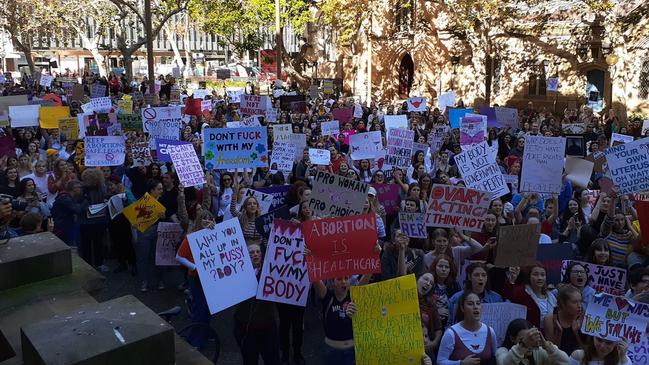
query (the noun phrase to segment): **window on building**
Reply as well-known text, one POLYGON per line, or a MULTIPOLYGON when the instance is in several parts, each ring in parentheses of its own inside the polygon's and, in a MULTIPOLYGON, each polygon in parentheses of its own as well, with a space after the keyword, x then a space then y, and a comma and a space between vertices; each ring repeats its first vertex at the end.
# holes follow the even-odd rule
POLYGON ((395 11, 396 17, 395 17, 397 32, 409 32, 413 29, 414 0, 396 0, 396 6, 395 11))
POLYGON ((643 62, 642 67, 640 71, 639 82, 639 99, 649 99, 649 58, 643 62))
POLYGON ((546 74, 545 67, 542 63, 533 65, 530 73, 529 80, 529 88, 528 93, 532 96, 542 96, 546 95, 547 87, 546 81, 547 79, 546 74))

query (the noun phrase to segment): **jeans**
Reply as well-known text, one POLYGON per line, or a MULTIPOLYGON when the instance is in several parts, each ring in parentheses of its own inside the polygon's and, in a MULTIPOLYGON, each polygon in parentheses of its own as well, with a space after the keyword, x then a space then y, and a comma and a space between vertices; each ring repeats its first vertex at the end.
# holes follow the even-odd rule
POLYGON ((348 349, 342 350, 333 348, 325 343, 324 348, 323 365, 355 365, 355 355, 354 346, 348 349))
POLYGON ((135 250, 138 275, 141 280, 146 282, 150 285, 155 285, 158 281, 160 276, 160 272, 159 268, 155 266, 155 253, 157 237, 157 225, 156 223, 143 232, 137 232, 137 238, 134 246, 135 250))

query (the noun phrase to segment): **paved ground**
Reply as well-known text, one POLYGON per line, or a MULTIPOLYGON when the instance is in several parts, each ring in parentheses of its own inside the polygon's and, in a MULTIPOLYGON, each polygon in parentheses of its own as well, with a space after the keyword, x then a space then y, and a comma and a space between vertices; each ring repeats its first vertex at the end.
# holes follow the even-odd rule
MULTIPOLYGON (((184 294, 176 288, 183 280, 183 274, 177 270, 169 270, 164 276, 167 289, 160 291, 154 290, 144 293, 140 292, 140 282, 129 273, 125 272, 115 274, 111 272, 103 274, 107 277, 106 288, 95 298, 101 302, 128 294, 135 296, 154 311, 159 312, 178 305, 183 307, 183 312, 172 320, 171 323, 177 331, 190 323, 184 305, 184 294)), ((309 365, 321 364, 320 353, 323 342, 323 336, 322 325, 319 318, 319 307, 310 296, 306 314, 303 353, 309 365)), ((231 308, 214 316, 211 323, 212 327, 217 331, 221 342, 221 354, 218 364, 229 365, 241 364, 239 349, 235 342, 233 334, 233 318, 234 310, 231 308)), ((107 261, 108 266, 112 269, 117 266, 116 261, 107 261)))

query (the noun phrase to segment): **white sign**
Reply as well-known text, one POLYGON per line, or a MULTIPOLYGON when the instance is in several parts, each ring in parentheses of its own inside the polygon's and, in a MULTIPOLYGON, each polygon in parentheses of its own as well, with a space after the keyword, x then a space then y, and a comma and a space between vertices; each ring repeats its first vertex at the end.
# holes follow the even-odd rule
POLYGON ((18 127, 26 127, 39 126, 39 121, 40 105, 20 105, 18 106, 9 106, 8 109, 9 113, 9 117, 11 120, 11 127, 15 128, 18 127))
POLYGON ((143 130, 145 133, 149 133, 150 137, 155 138, 174 140, 178 140, 182 124, 181 107, 173 106, 168 107, 155 107, 143 109, 141 113, 143 124, 143 130))
POLYGON ((321 125, 322 136, 336 135, 339 134, 340 130, 339 121, 337 120, 332 120, 334 121, 322 122, 321 125))
POLYGON ((455 92, 448 92, 450 93, 441 94, 438 98, 438 107, 442 113, 444 113, 447 107, 453 107, 456 103, 456 97, 455 92))
POLYGON ((85 136, 85 166, 89 167, 94 166, 118 166, 123 164, 125 159, 125 142, 123 136, 85 136))
POLYGON ((330 151, 326 149, 321 149, 309 148, 309 158, 310 162, 314 165, 324 165, 328 166, 330 163, 330 151))
POLYGON ((509 323, 515 319, 523 318, 527 318, 527 307, 523 305, 506 302, 501 303, 485 303, 481 304, 481 321, 487 325, 493 328, 496 335, 496 340, 498 344, 504 343, 503 342, 509 323))
POLYGON ((241 99, 241 97, 244 93, 244 89, 240 88, 236 89, 226 89, 226 93, 229 99, 230 99, 230 103, 240 103, 241 99))
POLYGON ((563 186, 562 179, 566 142, 564 137, 551 137, 533 136, 529 135, 525 137, 525 145, 523 157, 520 186, 520 192, 553 193, 560 194, 563 186))
POLYGON ((268 96, 249 95, 241 95, 240 109, 241 113, 247 115, 264 115, 265 111, 271 106, 270 99, 268 96))
POLYGON ((50 75, 46 75, 42 74, 40 78, 39 85, 45 87, 51 87, 52 82, 54 78, 50 75))
POLYGON ((407 103, 407 107, 409 112, 424 112, 426 111, 427 101, 425 97, 411 97, 413 98, 408 98, 407 103))
POLYGON ((273 146, 271 158, 271 172, 279 171, 283 172, 285 177, 292 171, 293 163, 295 159, 296 153, 296 149, 295 145, 289 143, 283 142, 275 142, 273 146))
POLYGON ((287 142, 291 139, 290 135, 293 134, 292 128, 292 124, 275 124, 277 125, 272 125, 273 137, 273 141, 278 142, 287 142))
POLYGON ((269 108, 265 110, 265 121, 268 123, 273 123, 277 122, 278 113, 278 109, 274 108, 269 108))
POLYGON ((362 118, 363 114, 363 110, 361 105, 360 104, 356 104, 354 105, 353 118, 362 118))
POLYGON ((386 131, 388 131, 393 128, 409 129, 408 128, 408 120, 406 115, 385 115, 384 118, 384 122, 386 131))
POLYGON ((246 189, 242 189, 243 195, 243 201, 249 197, 254 197, 257 201, 261 210, 262 214, 268 213, 269 209, 272 204, 273 200, 273 195, 265 193, 250 189, 244 188, 246 189))
POLYGON ((195 99, 201 99, 205 100, 206 97, 209 93, 207 89, 194 89, 193 92, 192 97, 195 99))
POLYGON ((622 144, 629 143, 634 141, 634 137, 632 136, 621 134, 616 133, 612 133, 610 144, 610 148, 611 147, 618 144, 622 144))
POLYGON ((238 219, 234 218, 217 225, 213 230, 205 229, 191 234, 187 236, 192 254, 211 315, 214 314, 255 296, 258 284, 243 235, 238 219))
POLYGON ((618 193, 623 194, 638 193, 649 190, 649 137, 629 143, 623 144, 608 148, 605 153, 610 175, 616 185, 619 189, 618 193))
POLYGON ((97 97, 99 98, 94 98, 90 99, 90 109, 95 112, 100 113, 108 113, 111 111, 112 107, 112 99, 109 97, 97 97))
POLYGON ((501 171, 496 162, 496 158, 491 149, 486 142, 482 142, 463 152, 455 156, 458 168, 467 187, 477 190, 486 191, 492 193, 492 199, 508 194, 509 190, 504 179, 501 171))
POLYGON ((201 112, 206 111, 211 111, 212 109, 212 100, 201 100, 201 112))
POLYGON ((377 159, 385 156, 384 155, 382 140, 382 136, 380 131, 372 131, 374 132, 359 133, 349 136, 350 146, 350 153, 353 160, 370 159, 377 159))
POLYGON ((167 145, 167 151, 171 158, 175 169, 181 184, 185 187, 200 186, 206 183, 202 166, 196 154, 193 144, 183 144, 179 145, 167 145))

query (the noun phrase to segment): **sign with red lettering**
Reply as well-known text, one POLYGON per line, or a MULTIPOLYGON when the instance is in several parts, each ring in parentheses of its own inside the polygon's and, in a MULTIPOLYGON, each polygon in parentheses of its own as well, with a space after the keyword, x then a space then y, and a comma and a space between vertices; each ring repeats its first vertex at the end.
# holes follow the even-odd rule
POLYGON ((307 262, 308 275, 310 282, 355 274, 364 274, 377 273, 381 271, 380 258, 375 249, 377 239, 376 218, 375 214, 367 214, 307 221, 303 223, 303 232, 306 243, 312 254, 306 258, 307 262))
POLYGON ((484 222, 483 218, 487 211, 491 200, 491 194, 487 192, 466 188, 466 187, 437 184, 433 186, 429 205, 426 212, 426 226, 441 227, 456 227, 459 229, 480 232, 484 222))
POLYGON ((573 260, 563 260, 562 264, 561 273, 562 281, 565 277, 565 273, 571 262, 577 263, 584 267, 588 280, 587 284, 589 285, 598 292, 604 292, 613 295, 624 295, 626 291, 627 274, 627 270, 621 268, 596 264, 573 260))
POLYGON ((270 99, 268 96, 248 95, 242 95, 241 98, 240 109, 241 113, 245 115, 264 115, 270 104, 270 99))
POLYGON ((612 341, 622 341, 633 344, 641 342, 641 338, 646 334, 647 321, 649 320, 649 304, 632 301, 624 297, 614 296, 604 293, 597 293, 591 297, 590 301, 586 308, 586 312, 582 323, 581 332, 587 335, 594 336, 612 341))
POLYGON ((275 218, 270 236, 257 291, 257 299, 289 304, 305 307, 307 301, 309 285, 310 285, 303 253, 304 247, 304 241, 301 229, 301 224, 275 218))

